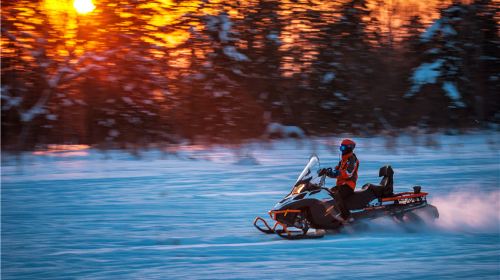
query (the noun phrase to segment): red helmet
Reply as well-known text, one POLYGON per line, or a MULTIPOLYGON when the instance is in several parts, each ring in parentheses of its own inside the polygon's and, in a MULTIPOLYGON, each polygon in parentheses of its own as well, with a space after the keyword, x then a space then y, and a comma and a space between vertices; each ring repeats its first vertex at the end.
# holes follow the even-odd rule
POLYGON ((356 145, 356 144, 353 140, 349 139, 343 139, 340 146, 340 151, 341 151, 343 155, 349 153, 353 151, 356 145))

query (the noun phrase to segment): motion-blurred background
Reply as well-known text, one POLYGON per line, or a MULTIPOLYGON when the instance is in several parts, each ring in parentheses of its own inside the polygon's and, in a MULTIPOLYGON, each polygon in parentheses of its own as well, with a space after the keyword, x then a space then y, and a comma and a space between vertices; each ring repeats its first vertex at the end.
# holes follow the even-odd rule
POLYGON ((451 133, 486 127, 497 129, 500 118, 499 2, 487 0, 463 1, 431 0, 350 0, 346 1, 266 0, 231 1, 107 0, 45 0, 41 1, 2 1, 2 34, 1 75, 2 149, 27 150, 50 144, 84 144, 102 147, 139 147, 183 141, 210 143, 236 143, 261 137, 318 135, 348 132, 357 135, 397 134, 408 129, 416 133, 443 131, 451 133))

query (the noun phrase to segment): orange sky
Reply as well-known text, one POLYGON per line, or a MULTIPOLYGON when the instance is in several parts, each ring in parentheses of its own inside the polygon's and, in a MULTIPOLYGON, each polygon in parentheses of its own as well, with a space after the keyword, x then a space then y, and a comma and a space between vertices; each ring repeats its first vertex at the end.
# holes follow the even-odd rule
MULTIPOLYGON (((418 15, 422 17, 423 22, 428 24, 439 15, 436 12, 438 5, 446 4, 452 0, 370 0, 368 6, 372 11, 373 16, 379 20, 386 32, 390 27, 395 32, 410 17, 414 15, 418 15)), ((73 44, 70 39, 74 37, 77 22, 76 17, 92 17, 92 13, 85 15, 81 15, 77 14, 73 6, 73 0, 44 0, 43 7, 48 12, 50 24, 64 32, 69 44, 73 44)), ((185 5, 181 8, 174 10, 170 9, 176 5, 173 1, 167 0, 163 0, 158 2, 151 2, 146 5, 155 10, 157 14, 150 17, 149 20, 152 26, 161 27, 177 19, 187 12, 194 11, 200 0, 193 0, 190 6, 185 5)), ((183 31, 179 31, 168 34, 157 33, 157 39, 154 43, 167 46, 173 46, 182 41, 186 40, 189 36, 183 31)), ((335 9, 335 3, 328 1, 320 1, 316 0, 311 2, 318 5, 310 5, 306 7, 321 10, 335 9)), ((296 3, 296 1, 282 0, 285 15, 287 6, 296 3)), ((99 10, 99 1, 95 0, 94 3, 99 10)), ((131 14, 123 12, 123 17, 129 17, 131 14)), ((236 15, 239 11, 235 11, 231 14, 236 15)))

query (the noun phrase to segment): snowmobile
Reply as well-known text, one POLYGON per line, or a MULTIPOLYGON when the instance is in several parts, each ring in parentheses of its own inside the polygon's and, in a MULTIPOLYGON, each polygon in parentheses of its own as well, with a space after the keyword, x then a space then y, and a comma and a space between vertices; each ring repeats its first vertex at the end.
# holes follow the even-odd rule
POLYGON ((332 189, 325 187, 326 174, 319 176, 320 162, 317 156, 313 155, 299 176, 292 188, 291 192, 275 205, 268 215, 276 222, 272 228, 261 216, 255 219, 253 225, 262 232, 268 234, 276 234, 283 238, 290 239, 320 238, 325 235, 326 230, 338 230, 347 224, 352 224, 360 221, 382 217, 392 217, 396 222, 405 223, 411 223, 422 222, 424 218, 434 219, 439 217, 438 209, 427 202, 427 193, 422 191, 420 186, 414 186, 411 192, 393 193, 393 178, 394 172, 391 166, 387 165, 380 168, 378 176, 382 178, 379 184, 365 184, 361 190, 355 192, 342 203, 350 212, 350 220, 344 220, 341 216, 336 192, 332 189))

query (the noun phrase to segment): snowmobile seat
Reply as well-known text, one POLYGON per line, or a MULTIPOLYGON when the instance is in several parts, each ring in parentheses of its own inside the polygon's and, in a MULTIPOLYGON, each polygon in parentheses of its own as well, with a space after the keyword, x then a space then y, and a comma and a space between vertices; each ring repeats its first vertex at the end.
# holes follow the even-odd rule
POLYGON ((383 177, 381 180, 380 184, 365 184, 360 191, 356 191, 345 200, 344 203, 345 207, 349 210, 361 209, 367 206, 369 202, 375 199, 379 199, 393 196, 393 179, 394 171, 390 165, 387 165, 380 168, 379 173, 379 177, 383 177))
POLYGON ((394 172, 391 166, 390 165, 386 165, 386 166, 381 167, 379 171, 379 177, 383 177, 380 182, 380 184, 366 184, 361 188, 364 189, 371 189, 373 192, 377 197, 377 198, 392 197, 393 195, 393 178, 394 172))
POLYGON ((345 207, 349 210, 353 210, 365 208, 368 204, 371 201, 377 198, 377 197, 371 188, 366 188, 359 191, 356 191, 345 200, 344 203, 345 207))

